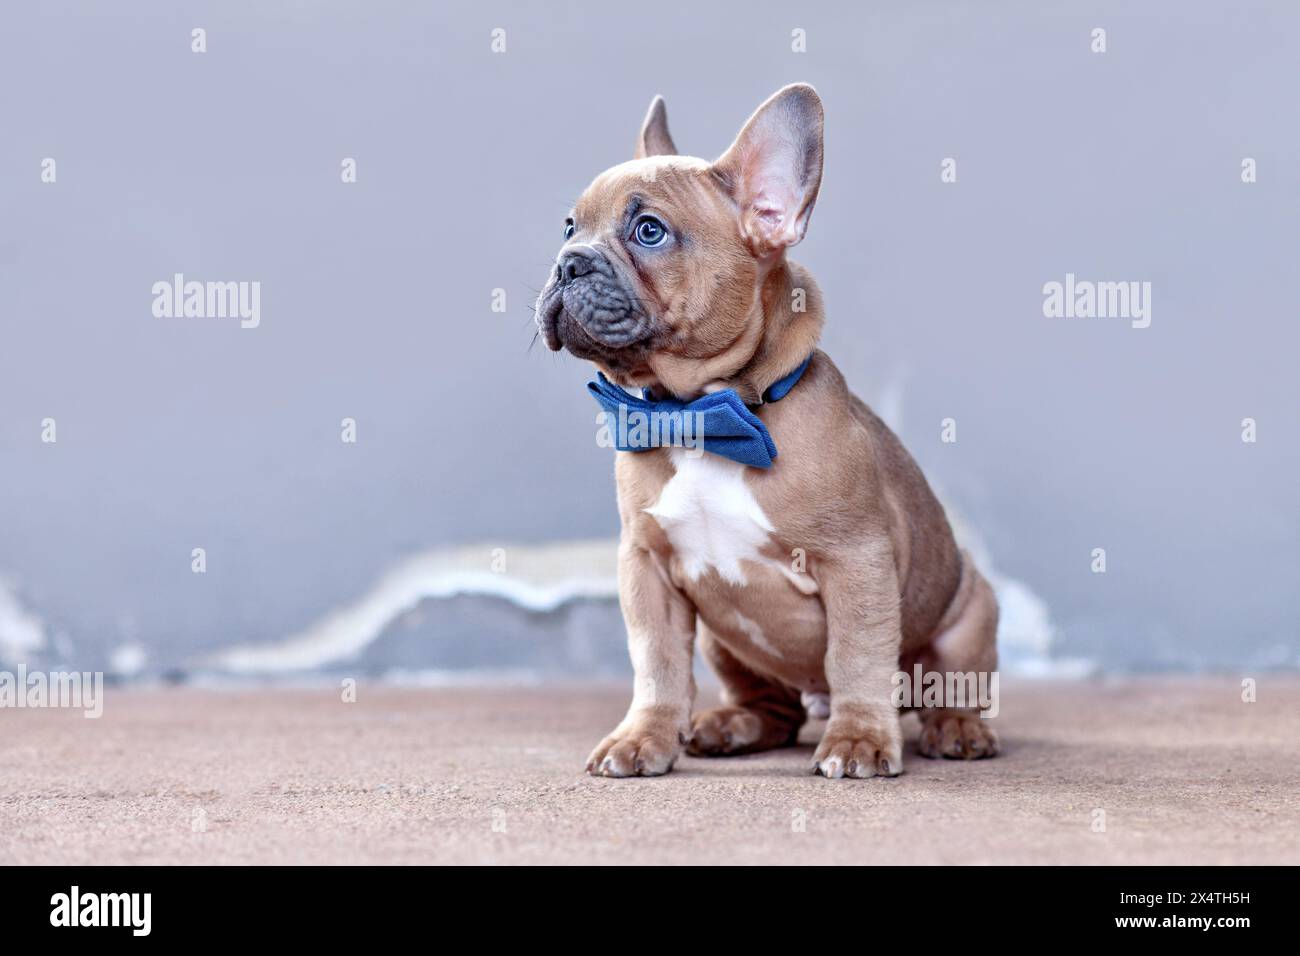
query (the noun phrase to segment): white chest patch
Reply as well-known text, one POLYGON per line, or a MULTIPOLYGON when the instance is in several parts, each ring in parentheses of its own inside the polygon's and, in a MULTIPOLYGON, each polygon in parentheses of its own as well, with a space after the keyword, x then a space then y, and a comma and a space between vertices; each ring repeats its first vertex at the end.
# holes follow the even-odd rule
POLYGON ((664 487, 658 501, 646 512, 654 517, 666 533, 689 579, 694 581, 712 568, 726 581, 741 586, 746 584, 742 561, 763 561, 760 551, 774 529, 744 479, 744 465, 716 455, 689 457, 684 449, 672 449, 670 453, 676 473, 664 487))

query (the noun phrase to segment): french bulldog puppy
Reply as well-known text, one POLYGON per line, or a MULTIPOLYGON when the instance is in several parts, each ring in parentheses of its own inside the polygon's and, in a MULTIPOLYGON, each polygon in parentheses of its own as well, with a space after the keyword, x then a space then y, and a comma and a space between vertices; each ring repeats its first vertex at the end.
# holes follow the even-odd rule
MULTIPOLYGON (((850 391, 838 369, 818 347, 824 303, 811 274, 785 256, 806 234, 823 173, 823 106, 812 86, 785 86, 757 109, 728 150, 716 162, 676 155, 660 97, 651 102, 632 159, 599 175, 580 198, 566 223, 564 244, 537 304, 537 322, 546 345, 592 362, 610 383, 680 406, 731 389, 769 436, 778 454, 767 467, 681 446, 618 451, 615 470, 622 529, 619 556, 620 599, 636 681, 628 715, 590 754, 587 772, 612 778, 669 772, 683 748, 698 757, 737 754, 791 745, 811 710, 830 709, 812 769, 830 778, 898 775, 903 768, 900 712, 891 699, 896 671, 991 672, 996 666, 997 600, 967 554, 959 550, 943 510, 899 438, 850 391), (697 645, 722 682, 724 706, 694 714, 693 650, 697 645), (770 388, 789 379, 807 365, 780 401, 764 400, 770 388)), ((980 758, 996 754, 997 738, 974 709, 923 708, 919 752, 928 757, 980 758)))

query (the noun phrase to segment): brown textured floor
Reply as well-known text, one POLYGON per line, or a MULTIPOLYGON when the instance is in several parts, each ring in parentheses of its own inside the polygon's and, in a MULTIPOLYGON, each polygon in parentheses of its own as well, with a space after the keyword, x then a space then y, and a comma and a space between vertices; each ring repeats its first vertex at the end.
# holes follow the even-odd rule
POLYGON ((588 751, 619 718, 627 700, 624 688, 417 690, 361 686, 354 704, 332 690, 110 690, 101 720, 56 710, 0 710, 0 863, 817 863, 1300 863, 1300 679, 1263 676, 1256 703, 1242 703, 1237 680, 1156 680, 1098 683, 1004 683, 999 727, 1005 751, 997 760, 968 763, 926 761, 912 750, 916 727, 909 717, 905 773, 895 780, 829 781, 805 773, 811 747, 719 760, 683 758, 669 777, 624 781, 588 778, 580 772, 588 751), (1097 809, 1105 811, 1105 833, 1092 830, 1097 809))

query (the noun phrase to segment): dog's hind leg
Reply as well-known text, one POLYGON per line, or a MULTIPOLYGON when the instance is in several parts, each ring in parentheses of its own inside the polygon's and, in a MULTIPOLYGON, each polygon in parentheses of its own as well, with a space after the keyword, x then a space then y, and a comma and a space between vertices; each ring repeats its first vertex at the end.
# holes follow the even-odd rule
MULTIPOLYGON (((967 553, 963 552, 962 578, 957 591, 930 645, 917 655, 926 673, 937 672, 945 676, 945 685, 961 683, 968 699, 973 686, 989 688, 989 678, 997 669, 996 637, 998 608, 994 593, 967 553)), ((995 756, 1000 745, 988 719, 981 718, 979 707, 945 707, 919 709, 922 727, 917 749, 922 755, 933 758, 976 759, 995 756)))
POLYGON ((780 683, 761 676, 747 667, 726 649, 706 625, 700 622, 697 635, 697 646, 722 683, 724 706, 696 713, 692 719, 692 736, 687 748, 688 753, 697 756, 719 756, 749 753, 793 745, 806 716, 799 693, 780 683))

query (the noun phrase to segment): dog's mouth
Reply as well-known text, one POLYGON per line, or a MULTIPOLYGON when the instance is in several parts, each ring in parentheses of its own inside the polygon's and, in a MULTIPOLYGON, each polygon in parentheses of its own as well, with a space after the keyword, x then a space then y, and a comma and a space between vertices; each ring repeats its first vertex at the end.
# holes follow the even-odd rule
POLYGON ((536 321, 544 343, 550 351, 559 351, 565 346, 559 332, 559 322, 563 312, 562 289, 549 283, 539 297, 535 312, 536 321))
POLYGON ((651 337, 652 321, 637 299, 626 291, 611 275, 598 273, 567 280, 557 271, 539 298, 536 311, 536 320, 545 345, 554 352, 566 348, 577 357, 621 366, 626 364, 630 353, 641 351, 651 337))

